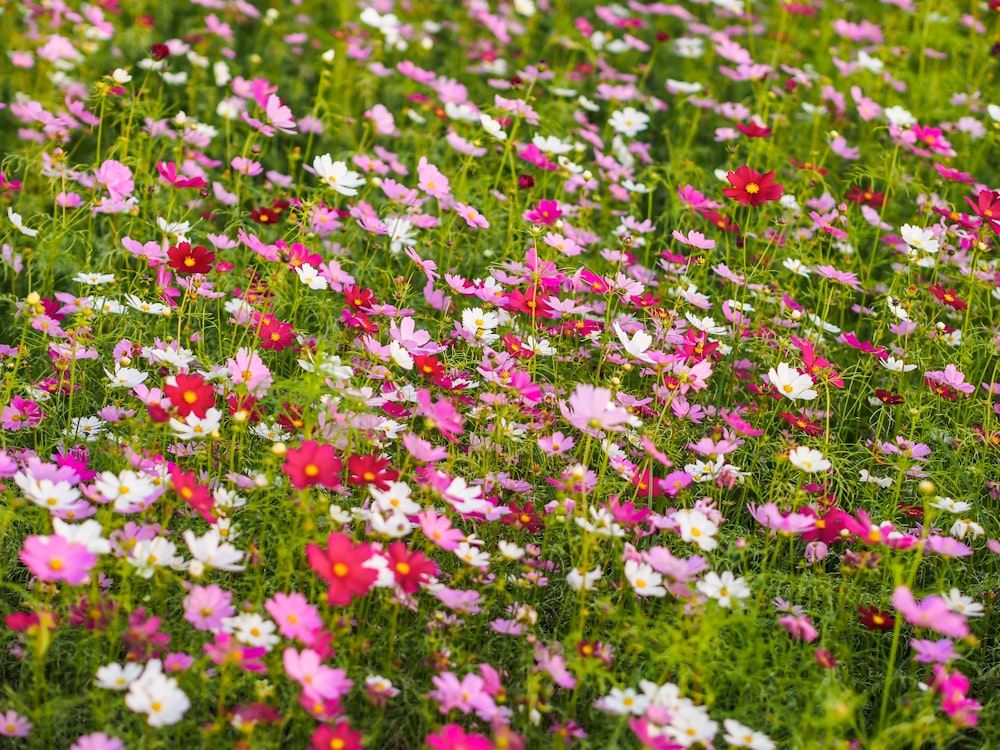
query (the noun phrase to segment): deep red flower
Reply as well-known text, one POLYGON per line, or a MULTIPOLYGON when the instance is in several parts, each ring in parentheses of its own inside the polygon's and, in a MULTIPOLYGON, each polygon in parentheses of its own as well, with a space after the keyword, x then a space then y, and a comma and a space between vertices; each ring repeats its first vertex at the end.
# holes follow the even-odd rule
POLYGON ((822 176, 826 176, 829 171, 811 162, 800 162, 792 157, 789 160, 791 164, 803 170, 814 172, 822 176))
POLYGON ((859 205, 868 205, 874 208, 881 208, 884 204, 886 199, 883 193, 870 190, 864 190, 857 186, 852 186, 845 198, 859 205))
POLYGON ((929 291, 940 301, 946 305, 956 310, 967 310, 967 304, 959 298, 957 290, 949 289, 945 289, 941 284, 929 286, 929 291))
POLYGON ((707 220, 718 228, 728 232, 739 233, 740 230, 737 224, 728 217, 722 216, 713 209, 699 209, 699 211, 707 220))
POLYGON ((171 484, 176 493, 204 518, 209 524, 215 524, 217 520, 212 512, 214 501, 210 489, 198 483, 197 477, 194 473, 184 472, 175 464, 170 464, 171 484))
POLYGON ((779 413, 780 415, 787 423, 811 436, 817 436, 823 434, 823 426, 815 422, 809 420, 802 416, 786 412, 779 413))
POLYGON ((509 293, 507 300, 507 309, 523 313, 534 318, 553 318, 553 311, 546 301, 549 295, 541 291, 536 287, 532 287, 525 293, 515 289, 509 293))
POLYGON ((259 422, 263 415, 262 409, 256 398, 248 394, 234 394, 227 397, 228 411, 230 415, 236 415, 240 413, 245 414, 245 421, 252 423, 259 422))
POLYGON ((295 338, 294 329, 291 324, 276 320, 273 316, 262 316, 258 325, 257 334, 261 341, 261 349, 280 351, 293 345, 295 338))
POLYGON ((533 351, 526 348, 521 340, 512 334, 507 334, 500 339, 509 353, 517 359, 526 360, 530 359, 535 356, 533 351))
POLYGON ((170 400, 178 415, 185 417, 193 413, 200 418, 206 417, 207 410, 215 406, 215 393, 213 387, 199 375, 179 374, 167 379, 163 392, 170 400))
POLYGON ((418 551, 410 552, 402 542, 395 542, 390 544, 388 550, 389 568, 392 572, 399 587, 406 593, 414 593, 418 591, 420 583, 426 582, 428 578, 437 575, 438 569, 434 562, 426 558, 423 552, 418 551))
POLYGON ((536 533, 544 528, 544 523, 535 511, 532 503, 527 503, 522 507, 515 502, 509 504, 509 513, 501 517, 501 521, 506 525, 510 525, 517 529, 527 531, 532 534, 536 533))
POLYGON ((389 468, 389 460, 373 455, 353 455, 349 457, 347 465, 348 476, 346 481, 350 484, 359 485, 373 484, 380 490, 384 491, 388 489, 391 482, 398 478, 398 472, 389 468))
POLYGON ((156 61, 161 61, 170 56, 170 52, 169 48, 166 44, 158 43, 151 44, 150 56, 156 61))
POLYGON ((414 369, 422 375, 434 378, 445 375, 445 371, 442 365, 434 356, 424 355, 416 355, 414 358, 414 369))
POLYGON ((215 253, 200 245, 192 246, 187 242, 182 242, 175 246, 171 246, 167 252, 169 260, 167 265, 180 275, 207 274, 212 270, 212 264, 216 258, 215 253))
POLYGON ((265 225, 273 225, 279 222, 280 218, 280 213, 274 211, 271 207, 265 206, 251 210, 251 218, 258 223, 265 225))
POLYGON ((332 446, 307 439, 297 448, 292 448, 287 451, 282 469, 297 490, 319 485, 331 490, 339 485, 342 463, 337 457, 332 446))
POLYGON ((352 285, 345 288, 344 292, 347 304, 357 310, 367 307, 373 302, 374 298, 373 292, 368 289, 363 289, 356 285, 352 285))
POLYGON ((895 621, 891 614, 879 611, 876 607, 859 607, 858 610, 861 615, 861 623, 869 630, 891 631, 894 627, 895 621))
POLYGON ((528 190, 534 187, 535 183, 533 176, 526 174, 519 174, 518 179, 518 188, 522 190, 528 190))
POLYGON ((904 398, 900 395, 894 393, 890 391, 880 389, 876 389, 875 395, 884 405, 899 405, 904 403, 904 398))
POLYGON ((378 577, 377 570, 362 565, 372 557, 371 547, 366 544, 354 544, 348 535, 335 532, 329 535, 326 550, 315 544, 308 544, 306 548, 308 562, 317 575, 329 583, 327 602, 333 606, 346 606, 356 597, 364 596, 378 577))
POLYGON ((724 195, 737 201, 742 205, 758 206, 765 202, 778 200, 783 192, 783 186, 773 182, 775 174, 773 170, 769 172, 762 174, 745 165, 727 173, 727 179, 733 187, 724 189, 724 195))

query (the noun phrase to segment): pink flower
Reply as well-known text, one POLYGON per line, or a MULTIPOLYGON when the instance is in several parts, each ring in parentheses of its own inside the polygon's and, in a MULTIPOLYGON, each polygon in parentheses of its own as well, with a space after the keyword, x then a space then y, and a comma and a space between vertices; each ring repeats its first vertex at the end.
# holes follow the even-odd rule
MULTIPOLYGON (((0 736, 17 737, 27 737, 33 725, 26 718, 21 716, 12 710, 8 710, 4 714, 0 714, 0 736)), ((491 746, 487 745, 486 750, 491 746)))
POLYGON ((261 358, 253 349, 241 348, 234 356, 226 361, 226 365, 232 378, 233 384, 244 384, 249 393, 259 395, 266 391, 272 382, 270 371, 261 358))
POLYGON ((235 615, 236 610, 232 603, 232 593, 213 584, 206 587, 198 585, 194 586, 183 600, 184 611, 184 619, 193 625, 197 630, 212 631, 220 631, 223 626, 223 619, 235 615))
POLYGON ((426 157, 421 157, 418 167, 418 178, 419 176, 418 188, 427 194, 440 200, 447 197, 450 192, 450 184, 447 178, 433 165, 429 163, 426 157))
POLYGON ((462 426, 464 419, 447 399, 442 399, 436 403, 432 403, 430 392, 426 389, 421 389, 417 394, 418 412, 428 420, 428 424, 431 428, 435 428, 448 440, 453 443, 457 442, 454 436, 463 434, 462 426))
POLYGON ((455 204, 455 210, 465 221, 468 226, 475 228, 489 228, 490 225, 486 218, 474 208, 463 203, 459 202, 455 204))
POLYGON ((950 610, 946 601, 938 595, 930 595, 920 602, 916 601, 910 589, 905 586, 899 586, 894 591, 892 599, 893 606, 899 611, 910 624, 931 629, 943 635, 955 638, 964 638, 970 631, 965 618, 961 615, 950 610))
POLYGON ((418 513, 417 519, 425 536, 438 547, 447 551, 454 551, 465 537, 465 533, 459 529, 452 527, 450 519, 445 516, 439 515, 431 508, 418 513))
POLYGON ((0 413, 0 426, 7 430, 35 429, 45 415, 38 404, 15 395, 11 401, 0 413))
POLYGON ((113 160, 106 160, 95 171, 95 179, 97 183, 104 186, 108 191, 113 201, 123 200, 129 197, 135 188, 131 170, 120 162, 113 160))
POLYGON ((440 713, 445 714, 456 709, 465 714, 475 711, 480 715, 485 714, 489 715, 496 712, 496 706, 492 698, 485 689, 485 682, 482 677, 474 673, 468 674, 460 680, 454 673, 446 671, 431 678, 436 689, 430 692, 427 696, 438 702, 440 713))
POLYGON ((612 401, 610 390, 580 383, 569 399, 568 404, 560 403, 560 409, 564 417, 570 424, 591 435, 597 430, 603 430, 619 432, 624 430, 623 425, 631 419, 631 415, 612 401))
POLYGON ((279 631, 282 636, 289 639, 297 639, 307 645, 312 645, 316 634, 322 627, 322 620, 316 607, 310 603, 302 593, 294 592, 290 594, 278 593, 266 601, 264 605, 266 610, 276 622, 279 631))
POLYGON ((221 666, 229 664, 236 666, 245 671, 260 673, 268 671, 260 658, 267 653, 267 649, 263 647, 251 647, 241 644, 233 635, 223 632, 215 633, 215 640, 204 645, 204 652, 214 664, 221 666))
POLYGON ((807 616, 796 616, 788 615, 779 619, 779 624, 794 638, 808 642, 811 642, 818 637, 818 633, 807 616))
POLYGON ((336 669, 323 665, 319 654, 309 648, 299 652, 292 648, 286 648, 283 654, 284 669, 290 678, 300 683, 304 692, 312 698, 323 700, 337 700, 349 691, 353 683, 346 676, 344 669, 336 669))
POLYGON ((19 557, 33 575, 42 580, 50 582, 63 581, 70 585, 80 585, 88 582, 90 572, 96 564, 98 559, 97 555, 89 551, 85 544, 68 541, 59 535, 45 536, 32 535, 26 538, 19 557))
POLYGON ((975 391, 975 387, 969 383, 965 383, 965 375, 952 364, 948 364, 944 371, 930 371, 924 373, 925 379, 947 386, 964 394, 969 395, 975 391))

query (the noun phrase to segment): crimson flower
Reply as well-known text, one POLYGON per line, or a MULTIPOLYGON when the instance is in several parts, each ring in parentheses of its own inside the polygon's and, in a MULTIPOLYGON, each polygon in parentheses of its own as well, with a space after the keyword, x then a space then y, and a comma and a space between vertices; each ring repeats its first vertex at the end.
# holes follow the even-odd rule
POLYGON ((772 130, 768 127, 759 125, 752 121, 748 126, 741 123, 736 123, 735 127, 746 136, 754 138, 769 138, 772 134, 772 130))
POLYGON ((875 395, 884 405, 899 405, 905 402, 902 396, 886 390, 876 388, 875 395))
POLYGON ((870 190, 864 190, 856 186, 852 186, 850 190, 846 195, 845 198, 859 205, 865 204, 875 208, 881 208, 885 202, 885 198, 884 193, 870 190))
POLYGON ((167 379, 163 390, 180 416, 185 417, 192 413, 199 418, 205 418, 207 410, 215 406, 215 395, 213 387, 199 375, 179 374, 167 379))
POLYGON ((210 272, 216 256, 214 252, 208 250, 205 246, 197 245, 192 247, 189 242, 183 242, 170 247, 167 252, 169 260, 167 265, 180 275, 206 274, 210 272))
POLYGON ((336 457, 333 447, 310 440, 305 440, 298 449, 292 448, 287 451, 282 469, 289 477, 293 486, 298 490, 318 485, 331 489, 336 488, 340 482, 341 461, 336 457))
POLYGON ((891 614, 879 611, 876 607, 859 607, 858 610, 861 615, 861 623, 868 629, 872 631, 878 630, 885 631, 890 631, 894 629, 895 621, 891 614))
POLYGON ((372 291, 368 289, 363 289, 356 285, 351 285, 344 289, 347 304, 357 310, 367 307, 374 301, 374 295, 372 291))
POLYGON ((402 542, 395 542, 389 545, 388 552, 389 568, 392 572, 399 587, 406 593, 414 593, 419 590, 419 584, 438 573, 438 568, 434 562, 425 558, 424 553, 419 551, 410 552, 402 542))
POLYGON ((170 464, 171 484, 179 496, 183 499, 207 521, 211 524, 216 523, 216 519, 212 512, 214 501, 210 489, 198 483, 197 477, 194 473, 184 472, 176 465, 170 464))
POLYGON ((941 284, 929 286, 929 291, 940 301, 946 305, 956 310, 967 310, 967 304, 958 297, 958 291, 951 289, 945 289, 941 284))
POLYGON ((325 750, 332 748, 339 750, 362 750, 362 734, 352 730, 348 721, 342 720, 333 725, 325 724, 321 725, 315 730, 310 739, 312 743, 309 750, 325 750))
POLYGON ((791 413, 783 412, 779 414, 787 423, 811 436, 817 436, 823 434, 823 426, 800 415, 796 415, 791 413))
POLYGON ((414 369, 422 375, 435 378, 445 375, 445 371, 443 367, 436 357, 428 355, 416 355, 414 358, 414 369))
POLYGON ((509 508, 510 512, 501 517, 501 521, 506 525, 509 525, 520 530, 525 530, 533 534, 544 529, 544 523, 534 510, 533 504, 529 502, 520 508, 517 503, 510 503, 509 508))
POLYGON ((765 202, 778 200, 783 192, 783 186, 774 182, 774 170, 762 174, 745 165, 727 173, 727 179, 733 187, 724 189, 724 195, 737 201, 742 205, 758 206, 765 202))
POLYGON ((378 577, 377 570, 363 566, 372 556, 371 546, 364 544, 354 544, 348 535, 336 532, 329 535, 326 550, 315 544, 307 545, 306 550, 308 562, 317 575, 329 583, 327 602, 333 606, 346 606, 356 597, 364 596, 378 577))
POLYGON ((965 197, 966 202, 971 206, 976 215, 986 223, 996 232, 1000 232, 1000 198, 1000 194, 990 190, 981 190, 978 195, 975 204, 969 197, 965 197))
POLYGON ((389 468, 389 460, 373 455, 351 455, 348 460, 347 466, 348 474, 347 480, 348 484, 361 485, 374 484, 378 489, 383 491, 388 490, 390 483, 399 477, 398 472, 389 468))

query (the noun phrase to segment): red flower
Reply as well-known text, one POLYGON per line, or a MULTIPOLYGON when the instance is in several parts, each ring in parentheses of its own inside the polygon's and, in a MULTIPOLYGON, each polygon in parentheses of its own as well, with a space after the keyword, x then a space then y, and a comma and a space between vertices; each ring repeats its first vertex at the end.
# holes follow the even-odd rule
POLYGON ((261 340, 261 349, 280 351, 292 345, 295 339, 294 329, 291 324, 275 320, 270 317, 266 316, 261 318, 261 322, 256 333, 261 340))
POLYGON ((409 552, 404 543, 394 542, 388 547, 389 568, 393 573, 398 586, 406 593, 416 593, 419 589, 419 584, 426 581, 430 577, 437 574, 438 568, 434 562, 425 558, 421 551, 409 552))
POLYGON ((534 352, 524 347, 523 342, 518 338, 512 334, 507 334, 502 338, 502 342, 510 354, 517 359, 526 360, 534 357, 534 352))
POLYGON ((340 482, 341 461, 336 457, 333 447, 307 439, 299 448, 288 449, 282 469, 290 478, 293 487, 300 489, 319 485, 329 489, 337 488, 340 482))
POLYGON ((801 162, 791 157, 789 160, 791 164, 803 170, 814 172, 822 176, 826 176, 828 174, 828 170, 822 168, 811 162, 801 162))
POLYGON ((510 292, 507 299, 507 308, 530 316, 534 318, 553 318, 552 308, 547 304, 548 294, 542 292, 536 287, 531 287, 526 294, 517 289, 510 292))
POLYGON ((727 173, 727 178, 733 187, 724 189, 724 195, 737 201, 742 205, 758 206, 765 202, 777 200, 781 197, 783 190, 782 185, 772 182, 775 174, 773 170, 764 174, 760 173, 745 165, 727 173))
POLYGON ((876 607, 859 607, 859 612, 861 615, 861 622, 867 629, 872 630, 890 631, 894 629, 895 622, 894 618, 888 613, 880 612, 876 607))
POLYGON ((212 270, 212 264, 216 257, 214 252, 209 251, 206 247, 199 245, 193 247, 187 242, 182 242, 175 246, 171 246, 167 252, 169 260, 167 265, 180 275, 207 274, 212 270))
POLYGON ((180 417, 185 417, 193 412, 197 417, 202 418, 206 417, 207 410, 215 406, 215 395, 213 387, 199 375, 179 374, 167 379, 163 390, 180 417))
POLYGON ((214 500, 208 487, 199 485, 195 474, 181 471, 178 466, 170 464, 171 483, 174 490, 183 499, 207 521, 211 524, 216 523, 216 518, 212 513, 214 500))
POLYGON ((380 490, 384 491, 389 488, 389 484, 399 476, 395 470, 387 468, 390 460, 371 455, 353 455, 349 457, 347 466, 348 474, 347 480, 349 484, 360 485, 374 484, 380 490))
POLYGON ((373 291, 367 289, 363 289, 356 285, 351 285, 344 289, 347 304, 358 310, 369 306, 374 299, 373 291))
POLYGON ((880 389, 876 389, 875 395, 884 405, 899 405, 904 403, 904 398, 900 395, 893 393, 893 392, 880 389))
POLYGON ((712 209, 699 209, 699 212, 711 223, 720 229, 730 232, 739 233, 740 229, 729 217, 722 216, 712 209))
POLYGON ((544 529, 544 524, 540 517, 536 514, 532 504, 530 502, 521 507, 514 503, 509 504, 509 513, 501 517, 502 522, 520 530, 525 530, 533 534, 544 529))
POLYGON ((968 306, 965 302, 960 299, 956 290, 950 289, 945 289, 941 284, 930 286, 929 291, 940 301, 946 305, 956 310, 966 310, 968 306))
POLYGON ((420 355, 414 356, 414 367, 416 371, 425 376, 436 378, 444 375, 445 371, 442 365, 434 356, 420 355))
POLYGON ((346 606, 356 597, 364 596, 379 575, 375 569, 362 566, 372 557, 371 547, 366 544, 354 544, 348 535, 334 532, 329 535, 326 550, 315 544, 307 544, 306 551, 309 564, 318 575, 329 583, 327 602, 333 606, 346 606))
POLYGON ((823 426, 804 417, 795 415, 791 413, 783 412, 779 414, 786 422, 811 436, 817 436, 823 433, 823 426))
POLYGON ((875 208, 879 208, 883 206, 885 202, 885 197, 883 193, 869 190, 863 190, 856 186, 852 186, 845 198, 859 205, 865 204, 875 208))
POLYGON ((345 719, 332 726, 327 724, 321 725, 315 730, 311 737, 311 750, 362 750, 362 734, 351 730, 350 725, 345 719))

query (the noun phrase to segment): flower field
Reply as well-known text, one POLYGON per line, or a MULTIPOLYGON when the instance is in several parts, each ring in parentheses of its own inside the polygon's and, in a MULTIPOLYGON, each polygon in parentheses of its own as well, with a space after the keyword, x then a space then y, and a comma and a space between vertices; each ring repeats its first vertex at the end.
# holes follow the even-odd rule
POLYGON ((1000 747, 1000 159, 1000 2, 713 0, 596 5, 582 0, 296 0, 269 4, 244 0, 0 0, 0 566, 0 747, 58 750, 254 749, 411 750, 828 748, 870 750, 1000 747))

